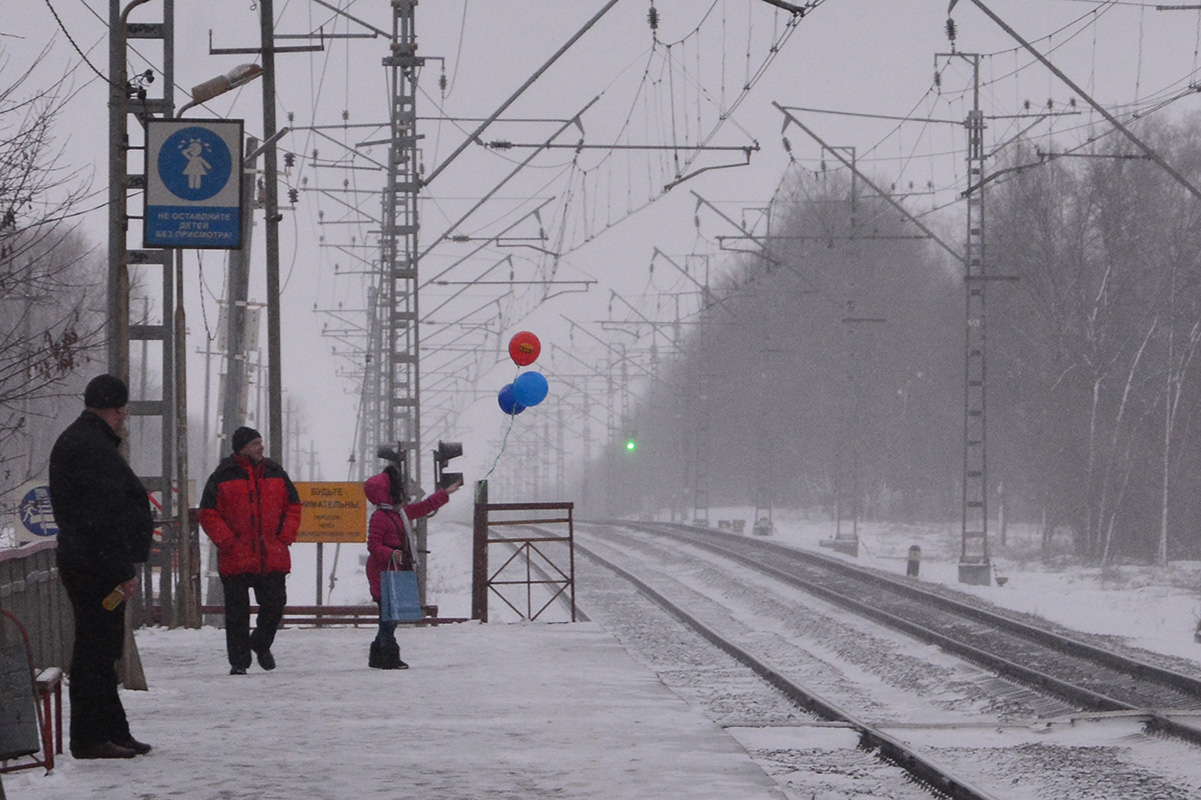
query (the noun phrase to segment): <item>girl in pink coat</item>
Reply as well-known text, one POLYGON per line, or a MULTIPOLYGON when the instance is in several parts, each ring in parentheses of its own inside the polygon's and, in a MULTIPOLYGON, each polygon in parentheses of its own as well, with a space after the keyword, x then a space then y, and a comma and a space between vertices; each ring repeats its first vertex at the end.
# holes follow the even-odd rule
MULTIPOLYGON (((401 492, 399 473, 396 467, 391 465, 382 472, 367 479, 364 485, 366 499, 376 506, 369 522, 367 546, 369 551, 366 572, 373 601, 380 602, 380 572, 386 569, 414 570, 416 560, 412 546, 413 522, 434 512, 449 501, 449 495, 461 487, 461 482, 453 484, 444 490, 438 490, 423 499, 400 507, 401 492)), ((369 667, 383 669, 405 669, 409 666, 400 659, 399 647, 395 637, 397 622, 380 619, 378 633, 370 648, 369 667)))

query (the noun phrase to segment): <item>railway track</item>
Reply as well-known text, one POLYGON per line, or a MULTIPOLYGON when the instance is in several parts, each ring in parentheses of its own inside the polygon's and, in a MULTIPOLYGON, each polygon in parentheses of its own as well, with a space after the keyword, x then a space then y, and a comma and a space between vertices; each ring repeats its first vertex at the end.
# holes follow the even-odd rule
POLYGON ((860 567, 832 557, 744 537, 735 537, 700 528, 669 524, 629 524, 631 528, 702 547, 940 647, 1036 689, 1047 691, 1089 710, 1145 713, 1149 726, 1201 745, 1201 725, 1172 716, 1201 713, 1201 680, 1130 657, 1003 614, 924 589, 920 583, 860 567))
MULTIPOLYGON (((1194 743, 1201 742, 1197 727, 1187 716, 1201 710, 1201 681, 992 612, 933 593, 907 581, 818 554, 782 547, 769 542, 678 525, 625 523, 624 527, 661 544, 664 553, 680 542, 702 550, 932 644, 1043 693, 1051 693, 1069 703, 1114 718, 1141 722, 1155 733, 1167 733, 1194 743)), ((957 798, 1004 797, 974 785, 971 770, 951 769, 895 735, 896 725, 876 724, 805 686, 769 659, 720 632, 631 571, 578 542, 579 551, 635 585, 669 613, 748 668, 798 706, 856 731, 861 746, 878 752, 942 795, 957 798)), ((616 529, 606 527, 605 539, 612 544, 616 529)), ((1150 796, 1187 796, 1159 790, 1150 796)))

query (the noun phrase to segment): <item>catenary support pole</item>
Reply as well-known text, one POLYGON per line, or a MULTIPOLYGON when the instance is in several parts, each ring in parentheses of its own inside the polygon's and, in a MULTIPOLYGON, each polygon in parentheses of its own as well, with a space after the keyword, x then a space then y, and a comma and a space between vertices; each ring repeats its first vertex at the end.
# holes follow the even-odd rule
POLYGON ((273 458, 282 463, 287 459, 282 420, 281 311, 279 251, 279 228, 277 154, 274 136, 276 130, 275 52, 274 33, 274 0, 259 0, 263 75, 263 134, 266 145, 264 153, 264 173, 265 237, 266 249, 268 365, 268 406, 270 451, 273 458))

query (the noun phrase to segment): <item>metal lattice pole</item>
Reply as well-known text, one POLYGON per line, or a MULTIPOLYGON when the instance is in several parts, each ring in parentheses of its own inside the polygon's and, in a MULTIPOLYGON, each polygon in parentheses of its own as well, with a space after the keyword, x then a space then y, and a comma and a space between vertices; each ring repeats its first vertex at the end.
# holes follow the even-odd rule
POLYGON ((965 124, 968 136, 967 168, 969 185, 965 258, 966 328, 963 462, 962 544, 959 572, 960 582, 985 585, 991 581, 987 531, 988 524, 986 438, 986 370, 985 291, 987 284, 985 240, 985 157, 983 141, 984 118, 979 106, 979 55, 961 55, 972 62, 974 70, 974 104, 965 124))

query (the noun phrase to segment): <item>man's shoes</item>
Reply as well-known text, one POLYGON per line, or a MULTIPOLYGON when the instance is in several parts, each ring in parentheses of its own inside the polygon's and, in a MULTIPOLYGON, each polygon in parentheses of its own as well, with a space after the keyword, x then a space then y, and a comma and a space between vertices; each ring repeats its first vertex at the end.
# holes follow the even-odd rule
POLYGON ((273 655, 269 649, 256 650, 255 653, 259 666, 266 671, 271 671, 277 666, 273 655))
POLYGON ((242 667, 231 667, 229 675, 247 675, 247 669, 242 667))
POLYGON ((104 759, 133 758, 138 754, 134 750, 109 741, 71 747, 71 754, 73 758, 82 760, 91 759, 104 759))
POLYGON ((151 745, 137 740, 132 737, 125 740, 114 742, 120 746, 131 750, 138 755, 144 755, 149 753, 153 749, 151 745))

